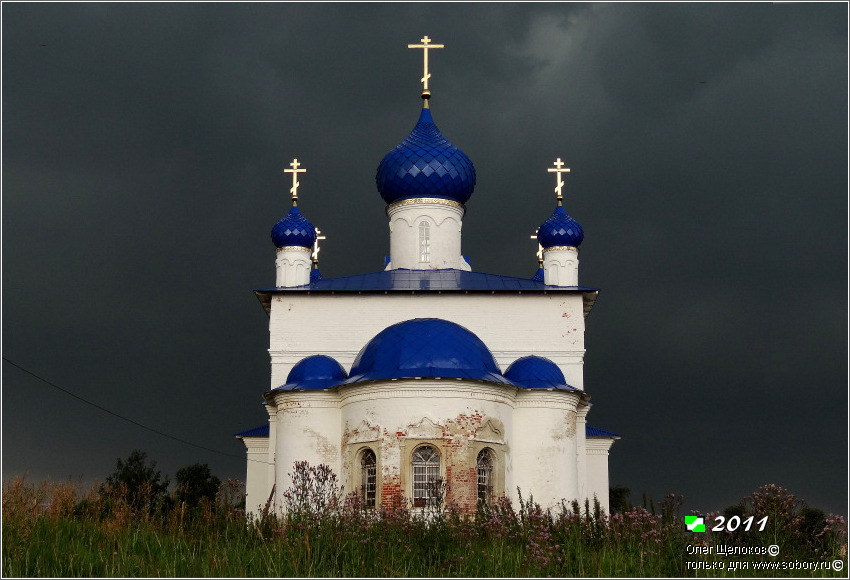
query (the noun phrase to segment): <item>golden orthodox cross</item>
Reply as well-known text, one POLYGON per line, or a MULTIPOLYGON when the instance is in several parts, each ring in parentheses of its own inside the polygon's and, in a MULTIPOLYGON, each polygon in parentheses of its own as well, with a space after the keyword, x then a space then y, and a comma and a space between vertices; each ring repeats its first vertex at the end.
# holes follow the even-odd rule
POLYGON ((570 172, 570 168, 563 168, 564 162, 560 158, 556 158, 558 159, 552 164, 556 167, 552 168, 548 168, 548 172, 557 174, 557 184, 555 190, 557 197, 558 203, 560 206, 563 198, 562 193, 562 188, 564 184, 563 180, 561 178, 561 174, 566 172, 570 172))
POLYGON ((317 228, 315 230, 316 238, 314 242, 312 256, 312 262, 316 268, 318 264, 318 255, 320 250, 319 243, 320 240, 326 240, 326 236, 320 235, 321 231, 317 228))
POLYGON ((298 197, 297 193, 297 189, 300 184, 297 179, 297 173, 306 173, 306 169, 297 169, 300 165, 297 159, 293 159, 293 160, 290 164, 291 169, 284 169, 283 171, 286 173, 292 173, 293 181, 293 185, 290 190, 292 197, 293 206, 296 206, 298 197))
POLYGON ((428 70, 428 50, 433 49, 444 48, 444 45, 440 44, 431 44, 431 39, 426 35, 419 41, 423 44, 408 44, 408 48, 419 48, 423 49, 424 57, 424 69, 423 76, 421 80, 423 84, 423 91, 422 96, 426 99, 431 96, 428 86, 428 80, 431 76, 428 70))
POLYGON ((530 236, 530 239, 537 241, 538 249, 536 254, 537 256, 539 266, 542 267, 543 259, 543 248, 538 239, 539 228, 537 228, 534 235, 530 236))

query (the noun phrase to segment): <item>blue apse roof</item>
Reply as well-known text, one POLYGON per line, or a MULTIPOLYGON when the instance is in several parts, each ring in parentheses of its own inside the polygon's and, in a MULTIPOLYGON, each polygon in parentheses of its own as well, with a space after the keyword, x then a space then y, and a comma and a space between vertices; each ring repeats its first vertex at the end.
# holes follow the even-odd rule
POLYGON ((312 355, 303 359, 293 366, 287 377, 287 383, 273 390, 316 390, 325 389, 338 384, 348 378, 348 374, 337 360, 325 355, 312 355))
MULTIPOLYGON (((267 422, 264 425, 238 433, 234 436, 239 437, 269 437, 269 426, 267 422)), ((599 428, 586 425, 586 437, 620 437, 620 435, 616 433, 599 428)))
POLYGON ((293 246, 312 247, 315 241, 315 227, 301 213, 297 206, 293 205, 289 212, 285 217, 275 224, 271 233, 271 237, 276 247, 293 246))
POLYGON ((618 438, 622 436, 617 433, 603 429, 586 425, 586 437, 616 437, 618 438))
POLYGON ((549 248, 555 246, 571 246, 578 247, 581 243, 583 239, 583 230, 579 224, 571 217, 567 215, 562 205, 557 205, 552 215, 539 227, 537 236, 540 244, 543 248, 549 248))
POLYGON ((563 373, 555 363, 547 358, 534 355, 529 355, 516 360, 508 367, 504 373, 505 378, 520 386, 531 389, 579 390, 567 384, 563 373))
POLYGON ((352 366, 350 376, 343 384, 386 379, 422 377, 463 378, 506 384, 513 384, 502 376, 501 370, 486 345, 471 331, 453 322, 435 318, 417 318, 392 325, 380 332, 361 349, 352 366))
POLYGON ((443 198, 465 203, 471 197, 476 181, 475 169, 471 161, 465 154, 442 135, 433 120, 430 110, 423 108, 417 123, 408 137, 386 155, 379 164, 376 175, 377 189, 387 204, 403 199, 429 197, 443 198))
POLYGON ((264 424, 264 425, 251 429, 237 433, 233 436, 238 437, 269 437, 269 423, 264 424))

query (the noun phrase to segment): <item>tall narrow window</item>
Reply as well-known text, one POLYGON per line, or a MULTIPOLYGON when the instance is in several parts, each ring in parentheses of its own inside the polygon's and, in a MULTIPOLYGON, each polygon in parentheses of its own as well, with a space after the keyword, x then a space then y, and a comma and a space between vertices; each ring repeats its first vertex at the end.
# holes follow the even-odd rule
POLYGON ((422 221, 419 226, 420 263, 429 263, 431 255, 430 240, 430 227, 427 221, 422 221))
POLYGON ((477 497, 479 502, 489 503, 493 489, 493 465, 492 454, 489 449, 484 449, 478 454, 477 461, 477 497))
POLYGON ((440 461, 439 456, 434 448, 429 446, 424 446, 415 450, 412 457, 413 477, 413 491, 414 507, 422 507, 434 505, 437 495, 437 490, 440 468, 440 461))
POLYGON ((376 501, 376 458, 375 454, 372 450, 368 449, 361 455, 361 496, 365 507, 374 508, 376 501))

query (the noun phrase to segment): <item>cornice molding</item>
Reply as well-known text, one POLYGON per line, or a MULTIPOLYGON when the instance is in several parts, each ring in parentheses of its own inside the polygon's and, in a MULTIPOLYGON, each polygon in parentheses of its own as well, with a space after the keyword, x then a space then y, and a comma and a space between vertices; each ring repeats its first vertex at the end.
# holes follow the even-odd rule
POLYGON ((517 388, 510 385, 503 386, 476 382, 466 379, 445 378, 441 379, 425 378, 421 379, 402 379, 377 381, 373 383, 345 385, 338 387, 341 406, 372 400, 398 398, 456 398, 472 400, 489 400, 513 407, 517 388))
POLYGON ((412 208, 412 206, 441 206, 445 208, 451 208, 459 211, 465 213, 465 206, 458 202, 451 200, 440 198, 424 197, 422 198, 414 198, 397 201, 391 204, 387 205, 385 211, 388 216, 402 209, 412 208))
POLYGON ((309 247, 299 246, 284 246, 276 248, 276 253, 279 254, 283 252, 295 251, 307 253, 309 254, 313 249, 309 247))

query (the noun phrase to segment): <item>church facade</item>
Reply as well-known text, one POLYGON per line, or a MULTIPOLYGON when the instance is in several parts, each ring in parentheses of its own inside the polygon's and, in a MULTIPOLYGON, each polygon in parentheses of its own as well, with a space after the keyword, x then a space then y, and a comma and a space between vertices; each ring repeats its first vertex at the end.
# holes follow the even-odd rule
MULTIPOLYGON (((584 235, 581 226, 565 212, 562 200, 564 166, 559 158, 549 170, 556 178, 556 207, 538 230, 538 272, 529 279, 474 272, 461 251, 462 223, 477 179, 472 161, 442 135, 430 113, 426 55, 422 111, 411 133, 378 164, 376 184, 384 203, 390 234, 390 252, 384 271, 327 279, 318 271, 318 232, 297 206, 300 164, 292 162, 292 209, 271 230, 276 249, 276 284, 254 291, 269 316, 271 383, 263 398, 269 422, 237 435, 247 447, 247 510, 254 513, 271 500, 278 507, 296 461, 330 465, 347 491, 358 493, 365 505, 391 507, 401 501, 423 508, 441 496, 467 510, 505 495, 516 502, 518 487, 545 507, 595 497, 608 508, 608 452, 618 435, 586 424, 591 406, 583 378, 585 320, 596 300, 598 289, 578 284, 578 251, 584 235)), ((425 37, 415 48, 442 48, 425 37)))

